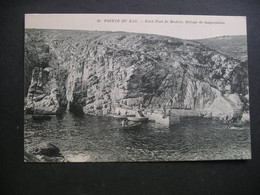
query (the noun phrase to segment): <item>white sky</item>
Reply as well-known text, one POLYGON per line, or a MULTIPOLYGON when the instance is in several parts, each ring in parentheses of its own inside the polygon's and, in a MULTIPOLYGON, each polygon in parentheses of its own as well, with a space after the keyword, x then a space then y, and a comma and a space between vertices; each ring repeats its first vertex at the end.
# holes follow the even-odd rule
POLYGON ((91 30, 104 31, 119 31, 143 33, 165 35, 185 39, 197 39, 221 36, 226 35, 246 35, 246 16, 215 16, 181 15, 146 15, 124 14, 25 14, 25 28, 55 29, 91 30), (209 24, 204 22, 218 22, 218 24, 209 24), (180 21, 183 23, 171 23, 171 21, 180 21), (130 20, 136 20, 137 23, 131 23, 130 20), (187 23, 187 21, 191 21, 194 23, 187 23), (113 22, 112 20, 116 20, 118 22, 113 22), (100 23, 96 21, 100 19, 100 23), (150 23, 147 22, 149 19, 150 23))

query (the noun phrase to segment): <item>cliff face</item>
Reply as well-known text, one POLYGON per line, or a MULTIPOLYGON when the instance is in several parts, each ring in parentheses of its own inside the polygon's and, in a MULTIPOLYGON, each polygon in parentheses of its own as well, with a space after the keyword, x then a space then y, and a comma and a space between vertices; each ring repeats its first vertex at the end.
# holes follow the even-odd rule
POLYGON ((73 31, 51 30, 36 30, 28 29, 25 33, 25 93, 27 93, 27 101, 26 110, 30 112, 45 112, 48 106, 41 106, 42 99, 37 99, 39 93, 33 89, 43 86, 40 94, 45 95, 44 102, 53 101, 58 108, 50 112, 56 113, 62 106, 72 110, 82 111, 86 113, 107 114, 111 112, 116 105, 122 105, 130 107, 141 107, 147 110, 165 109, 189 109, 203 111, 216 117, 225 118, 231 118, 235 116, 241 116, 243 112, 248 110, 248 101, 247 96, 248 92, 247 69, 246 64, 212 50, 201 44, 184 40, 161 36, 119 32, 114 33, 106 32, 73 31), (51 74, 45 82, 35 82, 43 79, 40 75, 46 73, 46 67, 51 74))
POLYGON ((57 83, 55 79, 52 74, 52 69, 50 68, 46 68, 44 69, 39 67, 35 67, 32 74, 33 75, 27 97, 27 103, 26 107, 25 107, 28 113, 49 114, 56 114, 58 113, 60 109, 60 105, 58 100, 59 98, 59 90, 57 86, 57 83))

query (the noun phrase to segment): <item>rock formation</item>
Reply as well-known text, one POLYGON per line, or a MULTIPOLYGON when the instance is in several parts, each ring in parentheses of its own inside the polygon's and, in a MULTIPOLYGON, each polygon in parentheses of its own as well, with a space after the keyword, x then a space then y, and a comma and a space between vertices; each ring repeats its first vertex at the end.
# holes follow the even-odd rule
POLYGON ((44 69, 39 67, 35 67, 32 74, 32 78, 27 97, 27 104, 25 108, 26 109, 28 113, 47 114, 56 114, 58 113, 60 108, 58 100, 58 95, 59 91, 57 87, 56 81, 53 77, 51 68, 46 68, 44 69))
POLYGON ((247 64, 222 54, 199 43, 170 37, 154 35, 119 32, 101 32, 58 30, 45 30, 27 29, 25 39, 25 91, 27 98, 26 112, 34 113, 56 113, 66 106, 69 110, 102 115, 110 114, 117 105, 135 108, 141 107, 146 110, 175 109, 182 109, 203 111, 206 115, 224 119, 240 118, 244 112, 248 112, 248 93, 247 64))
POLYGON ((60 153, 60 149, 56 146, 49 142, 43 142, 39 144, 32 147, 27 148, 24 152, 24 161, 27 162, 67 162, 67 161, 64 156, 60 153))

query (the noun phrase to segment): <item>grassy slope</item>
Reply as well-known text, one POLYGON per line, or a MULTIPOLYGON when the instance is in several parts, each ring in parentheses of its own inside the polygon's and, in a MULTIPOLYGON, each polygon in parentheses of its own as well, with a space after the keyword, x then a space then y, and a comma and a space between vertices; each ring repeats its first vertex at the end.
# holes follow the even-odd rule
POLYGON ((247 61, 247 40, 246 35, 242 35, 238 36, 224 36, 212 38, 196 40, 193 41, 198 42, 221 53, 229 56, 242 61, 247 61))

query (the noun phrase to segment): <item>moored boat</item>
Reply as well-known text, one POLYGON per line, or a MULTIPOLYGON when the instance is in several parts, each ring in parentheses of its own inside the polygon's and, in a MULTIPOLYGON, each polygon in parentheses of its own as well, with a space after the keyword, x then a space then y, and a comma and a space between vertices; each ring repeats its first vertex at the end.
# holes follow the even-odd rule
POLYGON ((33 114, 32 117, 34 120, 44 120, 51 119, 51 115, 45 115, 33 114))
POLYGON ((119 128, 119 130, 133 130, 137 129, 141 126, 141 122, 132 124, 122 127, 119 128))
POLYGON ((148 121, 148 117, 128 117, 126 118, 130 121, 140 122, 144 122, 148 121))
POLYGON ((127 117, 127 115, 113 115, 114 118, 121 119, 126 119, 127 117))

